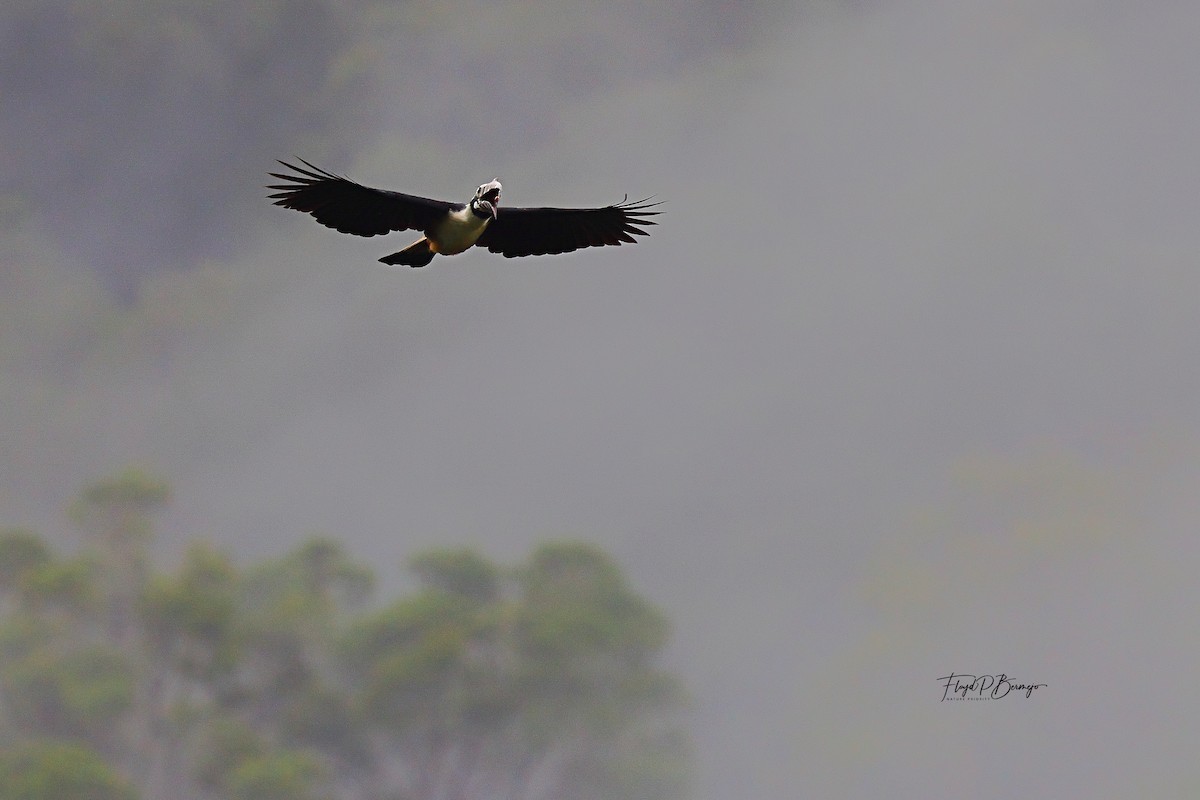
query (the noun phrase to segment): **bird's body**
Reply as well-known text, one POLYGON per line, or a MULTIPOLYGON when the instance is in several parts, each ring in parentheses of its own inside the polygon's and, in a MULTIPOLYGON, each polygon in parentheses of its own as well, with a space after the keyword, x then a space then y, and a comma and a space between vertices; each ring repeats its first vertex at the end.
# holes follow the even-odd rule
POLYGON ((435 253, 446 255, 460 254, 475 245, 480 236, 491 221, 490 217, 480 217, 467 206, 450 212, 446 218, 435 225, 429 237, 430 249, 435 253))
POLYGON ((425 236, 403 250, 379 259, 388 265, 426 266, 436 254, 456 255, 477 245, 509 257, 563 253, 586 247, 636 242, 634 235, 647 235, 640 226, 656 224, 648 218, 660 212, 647 210, 657 204, 624 202, 599 208, 507 208, 501 213, 498 208, 502 186, 497 179, 478 187, 472 200, 464 205, 367 187, 303 162, 307 170, 280 161, 296 174, 270 174, 289 183, 270 186, 279 192, 270 195, 277 205, 310 213, 319 223, 343 232, 366 237, 411 229, 421 231, 425 236))

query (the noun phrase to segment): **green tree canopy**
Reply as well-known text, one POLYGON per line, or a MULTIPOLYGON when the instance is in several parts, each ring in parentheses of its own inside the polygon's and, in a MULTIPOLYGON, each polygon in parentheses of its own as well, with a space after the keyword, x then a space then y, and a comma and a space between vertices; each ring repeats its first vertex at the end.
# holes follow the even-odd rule
POLYGON ((92 750, 73 743, 51 741, 30 741, 10 750, 0 751, 0 800, 137 800, 138 795, 131 785, 121 777, 92 750))
POLYGON ((170 497, 165 483, 141 472, 127 471, 86 488, 72 510, 85 535, 81 552, 64 556, 31 531, 0 532, 0 741, 16 745, 0 761, 0 798, 131 798, 135 786, 146 800, 182 796, 206 800, 315 800, 344 796, 366 799, 523 797, 536 792, 582 800, 680 797, 686 785, 689 746, 678 717, 686 698, 677 678, 657 665, 670 634, 666 617, 633 589, 614 560, 590 543, 554 542, 541 545, 522 563, 507 566, 467 548, 433 549, 410 557, 416 588, 394 598, 376 597, 374 575, 331 538, 312 538, 281 557, 243 566, 205 542, 194 542, 175 569, 156 570, 149 555, 155 513, 170 497))

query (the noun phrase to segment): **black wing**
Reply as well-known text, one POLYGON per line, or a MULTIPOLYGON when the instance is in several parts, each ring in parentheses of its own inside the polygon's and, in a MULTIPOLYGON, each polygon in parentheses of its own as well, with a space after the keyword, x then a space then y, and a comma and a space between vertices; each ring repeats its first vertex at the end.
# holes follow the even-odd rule
POLYGON ((441 216, 457 206, 457 204, 367 187, 343 177, 322 170, 301 159, 307 170, 281 161, 282 165, 297 174, 268 173, 273 177, 290 182, 266 187, 280 191, 269 196, 277 205, 309 213, 321 224, 341 232, 362 236, 372 236, 409 229, 426 230, 441 216))
POLYGON ((600 208, 584 209, 562 208, 499 208, 496 219, 490 223, 478 240, 477 245, 509 257, 565 253, 586 247, 635 243, 635 235, 648 235, 642 227, 657 224, 648 218, 662 212, 647 210, 659 204, 641 201, 633 203, 625 202, 600 208))

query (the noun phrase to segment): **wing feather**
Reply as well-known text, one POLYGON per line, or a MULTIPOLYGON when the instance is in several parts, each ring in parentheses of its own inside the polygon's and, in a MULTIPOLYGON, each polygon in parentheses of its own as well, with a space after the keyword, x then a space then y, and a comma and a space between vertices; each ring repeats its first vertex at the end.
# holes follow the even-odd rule
POLYGON ((476 244, 510 258, 514 257, 564 253, 591 246, 617 245, 636 242, 635 236, 648 235, 644 228, 657 223, 649 218, 662 212, 648 210, 660 204, 644 201, 624 202, 599 208, 499 208, 497 217, 485 230, 476 244))
POLYGON ((278 191, 268 196, 278 205, 311 214, 321 224, 342 232, 366 237, 411 229, 426 231, 439 218, 458 204, 363 186, 345 177, 328 172, 300 159, 305 169, 283 161, 278 162, 294 174, 268 173, 273 177, 287 182, 266 187, 278 191))

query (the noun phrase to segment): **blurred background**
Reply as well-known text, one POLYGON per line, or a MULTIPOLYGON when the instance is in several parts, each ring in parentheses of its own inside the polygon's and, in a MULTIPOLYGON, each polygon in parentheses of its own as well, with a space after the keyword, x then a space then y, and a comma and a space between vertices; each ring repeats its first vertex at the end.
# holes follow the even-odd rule
POLYGON ((315 536, 371 571, 383 598, 439 587, 403 565, 428 548, 458 548, 490 564, 523 565, 551 541, 572 541, 672 626, 654 661, 688 688, 689 797, 1182 796, 1200 788, 1193 757, 1196 705, 1185 676, 1200 654, 1194 631, 1200 441, 1197 187, 1200 180, 1200 5, 1164 0, 1131 5, 1071 0, 575 3, 284 0, 206 3, 15 0, 0 14, 0 522, 73 553, 92 508, 134 489, 156 532, 145 558, 172 571, 202 541, 241 564, 274 564, 315 536), (465 202, 479 183, 498 176, 508 205, 599 205, 652 194, 667 202, 661 224, 636 246, 514 261, 476 251, 414 271, 375 263, 412 238, 353 239, 268 203, 266 172, 296 156, 370 185, 465 202), (942 675, 997 672, 1044 689, 991 702, 943 702, 942 675))

